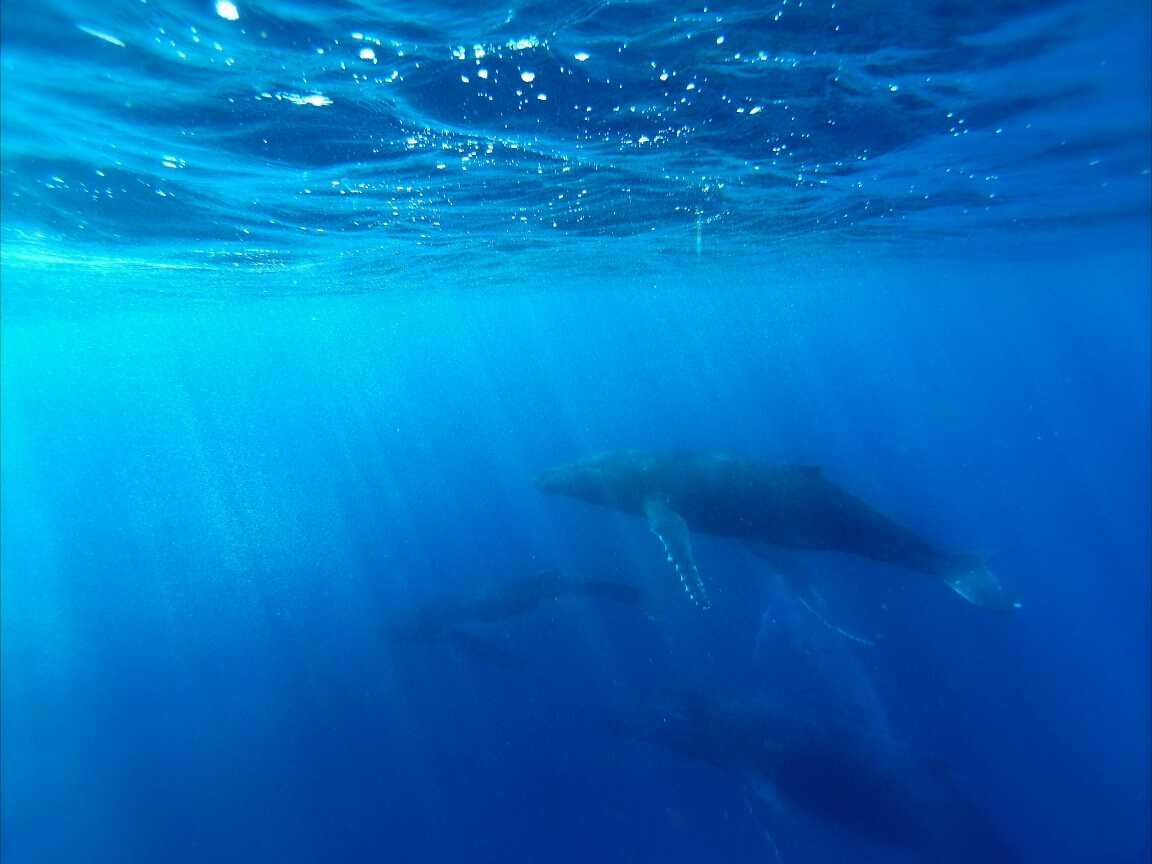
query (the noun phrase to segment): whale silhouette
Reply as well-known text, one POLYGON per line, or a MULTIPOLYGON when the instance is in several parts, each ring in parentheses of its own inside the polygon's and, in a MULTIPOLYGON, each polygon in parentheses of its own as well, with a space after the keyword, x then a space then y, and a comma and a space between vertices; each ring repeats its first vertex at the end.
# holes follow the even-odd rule
POLYGON ((961 789, 946 764, 935 760, 877 728, 846 722, 838 711, 826 712, 816 705, 768 696, 740 698, 689 690, 648 701, 605 717, 604 727, 613 734, 652 743, 712 765, 740 782, 754 819, 766 830, 780 860, 786 863, 831 860, 822 847, 853 838, 913 855, 916 861, 935 864, 1014 864, 1020 855, 961 789))
POLYGON ((476 594, 446 596, 406 611, 388 623, 382 634, 387 641, 395 645, 410 645, 448 643, 475 657, 497 665, 510 666, 521 664, 524 659, 462 626, 494 623, 529 613, 547 601, 569 596, 612 601, 624 605, 636 606, 644 603, 645 595, 642 589, 623 583, 587 577, 565 577, 558 568, 492 585, 476 594))
POLYGON ((857 555, 939 577, 966 600, 987 610, 1006 611, 1020 607, 1004 598, 999 581, 986 565, 985 556, 970 554, 947 554, 823 477, 817 466, 781 465, 689 451, 657 452, 629 450, 600 453, 544 471, 535 480, 536 487, 547 494, 564 494, 629 514, 646 517, 653 532, 657 534, 690 596, 704 609, 710 604, 693 559, 689 530, 798 550, 831 550, 857 555))

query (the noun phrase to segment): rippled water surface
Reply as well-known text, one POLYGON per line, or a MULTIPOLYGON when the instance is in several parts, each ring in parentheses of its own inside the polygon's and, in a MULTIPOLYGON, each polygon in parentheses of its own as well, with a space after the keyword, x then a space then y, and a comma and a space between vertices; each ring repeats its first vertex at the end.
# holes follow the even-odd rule
POLYGON ((2 565, 0 847, 4 861, 937 861, 914 830, 879 842, 812 815, 831 795, 770 814, 748 761, 768 737, 765 716, 814 717, 829 729, 856 710, 881 743, 855 749, 890 767, 910 753, 1022 862, 1149 861, 1150 657, 1150 14, 1147 2, 550 2, 4 1, 0 34, 0 561, 2 565), (596 451, 687 449, 810 466, 946 551, 986 554, 1019 613, 992 616, 922 575, 830 552, 781 560, 693 530, 692 551, 713 608, 695 608, 643 519, 540 494, 532 480, 542 470, 596 451), (710 721, 674 746, 637 720, 658 710, 674 725, 710 709, 710 721), (526 601, 523 580, 555 567, 569 583, 526 601))
POLYGON ((221 253, 270 244, 280 250, 359 250, 391 244, 449 246, 466 242, 555 247, 576 238, 658 235, 744 244, 818 233, 843 238, 999 230, 1145 216, 1148 189, 1147 14, 1139 3, 862 4, 796 1, 768 8, 635 3, 551 4, 253 4, 223 16, 208 3, 9 4, 4 27, 4 241, 15 246, 104 244, 178 255, 190 245, 221 253))

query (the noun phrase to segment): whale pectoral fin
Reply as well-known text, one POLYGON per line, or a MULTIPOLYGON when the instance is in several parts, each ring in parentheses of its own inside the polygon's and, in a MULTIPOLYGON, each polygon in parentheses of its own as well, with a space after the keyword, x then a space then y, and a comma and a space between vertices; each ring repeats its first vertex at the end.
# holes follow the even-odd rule
POLYGON ((667 507, 664 503, 654 496, 650 496, 644 500, 644 507, 651 529, 662 540, 669 560, 675 567, 687 592, 701 608, 708 608, 710 604, 693 559, 688 527, 682 517, 667 507))
POLYGON ((994 573, 987 567, 984 556, 970 555, 955 556, 946 573, 941 574, 945 583, 970 603, 991 611, 1013 611, 1020 608, 1020 604, 1009 602, 1003 595, 1001 585, 994 573))
POLYGON ((788 864, 798 857, 787 807, 775 786, 763 775, 754 771, 746 770, 741 773, 744 796, 753 818, 765 832, 775 852, 775 859, 783 864, 788 864))

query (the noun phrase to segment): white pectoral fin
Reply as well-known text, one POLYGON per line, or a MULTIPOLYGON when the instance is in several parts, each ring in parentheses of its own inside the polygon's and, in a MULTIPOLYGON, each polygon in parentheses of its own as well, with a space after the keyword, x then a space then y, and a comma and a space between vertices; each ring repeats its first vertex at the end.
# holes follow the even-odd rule
POLYGON ((708 608, 710 604, 693 559, 688 528, 683 518, 655 496, 650 496, 644 500, 644 507, 651 529, 660 539, 664 545, 669 560, 674 566, 685 588, 689 594, 701 608, 708 608))
POLYGON ((795 851, 792 847, 793 835, 791 820, 787 808, 775 786, 762 775, 754 771, 746 770, 741 773, 744 795, 752 816, 765 832, 774 849, 776 860, 785 864, 796 859, 795 851))
POLYGON ((985 563, 987 555, 954 555, 942 576, 945 583, 970 603, 991 611, 1013 611, 1020 608, 1020 604, 1008 601, 1003 595, 1000 582, 985 563))

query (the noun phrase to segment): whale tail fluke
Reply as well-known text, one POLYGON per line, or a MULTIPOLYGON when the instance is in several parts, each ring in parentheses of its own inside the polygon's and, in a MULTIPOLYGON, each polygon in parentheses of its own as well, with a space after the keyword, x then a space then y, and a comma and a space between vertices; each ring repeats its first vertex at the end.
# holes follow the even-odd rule
POLYGON ((943 581, 967 601, 984 609, 997 612, 1011 612, 1021 608, 1021 604, 1007 600, 1003 594, 1001 583, 987 565, 988 559, 996 553, 969 553, 951 556, 946 565, 939 571, 943 581))

